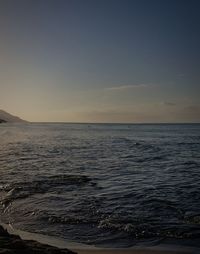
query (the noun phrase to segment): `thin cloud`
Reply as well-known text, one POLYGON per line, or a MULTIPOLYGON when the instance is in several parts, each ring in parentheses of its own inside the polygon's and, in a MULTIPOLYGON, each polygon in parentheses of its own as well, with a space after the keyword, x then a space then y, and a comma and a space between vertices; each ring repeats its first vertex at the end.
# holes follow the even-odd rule
POLYGON ((183 109, 185 112, 192 113, 196 113, 194 114, 198 113, 200 116, 200 106, 196 105, 189 105, 191 106, 187 106, 183 109))
POLYGON ((180 73, 176 76, 181 77, 185 77, 185 74, 184 73, 180 73))
POLYGON ((166 106, 176 106, 177 104, 173 102, 163 102, 162 104, 166 106))
POLYGON ((105 90, 110 91, 116 91, 121 90, 119 91, 126 90, 137 88, 147 87, 147 85, 145 84, 134 84, 132 85, 124 85, 111 87, 105 88, 105 90))

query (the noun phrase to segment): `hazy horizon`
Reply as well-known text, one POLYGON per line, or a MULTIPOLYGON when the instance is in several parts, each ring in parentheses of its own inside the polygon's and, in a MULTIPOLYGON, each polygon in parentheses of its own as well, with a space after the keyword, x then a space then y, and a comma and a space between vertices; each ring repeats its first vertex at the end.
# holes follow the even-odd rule
POLYGON ((198 11, 200 6, 200 2, 196 0, 189 1, 160 1, 156 0, 148 1, 112 0, 108 1, 52 0, 47 1, 41 0, 20 0, 16 1, 2 0, 0 4, 0 24, 1 34, 0 51, 1 55, 0 64, 0 108, 25 120, 35 122, 63 122, 86 123, 200 123, 200 87, 199 63, 200 59, 200 17, 198 11))

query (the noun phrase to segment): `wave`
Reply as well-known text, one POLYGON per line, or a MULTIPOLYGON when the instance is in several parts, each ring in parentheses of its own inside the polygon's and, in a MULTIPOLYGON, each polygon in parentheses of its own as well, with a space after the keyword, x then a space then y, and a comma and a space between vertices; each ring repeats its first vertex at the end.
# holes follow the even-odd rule
POLYGON ((68 186, 81 186, 85 185, 89 183, 92 185, 90 186, 95 186, 97 184, 91 180, 91 178, 85 175, 59 174, 61 175, 56 175, 47 177, 43 177, 43 179, 39 180, 20 182, 11 183, 3 185, 0 186, 0 190, 4 192, 4 194, 1 200, 1 203, 5 209, 13 200, 20 199, 26 198, 32 195, 45 193, 55 187, 63 186, 67 187, 68 186))
MULTIPOLYGON (((121 222, 117 220, 118 221, 112 220, 114 219, 106 218, 108 219, 101 220, 99 223, 98 228, 113 231, 113 232, 118 231, 122 231, 130 235, 136 239, 144 239, 156 237, 168 238, 185 239, 193 239, 199 237, 200 235, 198 228, 195 228, 192 224, 187 227, 181 226, 174 224, 174 226, 171 225, 169 228, 167 225, 157 225, 149 223, 141 222, 134 223, 128 222, 126 223, 122 221, 121 222)), ((200 222, 200 215, 192 217, 194 218, 195 224, 199 224, 200 222)))

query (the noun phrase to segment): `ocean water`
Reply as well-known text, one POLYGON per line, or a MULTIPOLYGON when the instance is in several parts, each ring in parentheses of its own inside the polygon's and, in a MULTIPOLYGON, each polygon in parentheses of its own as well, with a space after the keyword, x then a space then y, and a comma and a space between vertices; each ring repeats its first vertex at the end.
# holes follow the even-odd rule
POLYGON ((136 245, 155 245, 161 242, 196 246, 200 246, 200 124, 142 125, 92 124, 42 124, 0 124, 0 222, 9 223, 14 227, 22 230, 54 236, 64 239, 104 247, 128 247, 136 245))

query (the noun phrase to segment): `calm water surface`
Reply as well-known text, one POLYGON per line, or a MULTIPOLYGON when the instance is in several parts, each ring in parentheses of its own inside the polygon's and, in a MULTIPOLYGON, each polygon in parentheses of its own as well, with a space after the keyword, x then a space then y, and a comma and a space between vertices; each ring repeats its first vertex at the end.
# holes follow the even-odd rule
POLYGON ((196 124, 180 125, 138 125, 84 124, 30 124, 18 125, 0 124, 0 220, 22 230, 50 235, 79 242, 106 247, 127 247, 135 245, 156 244, 163 242, 200 246, 200 125, 196 124))

